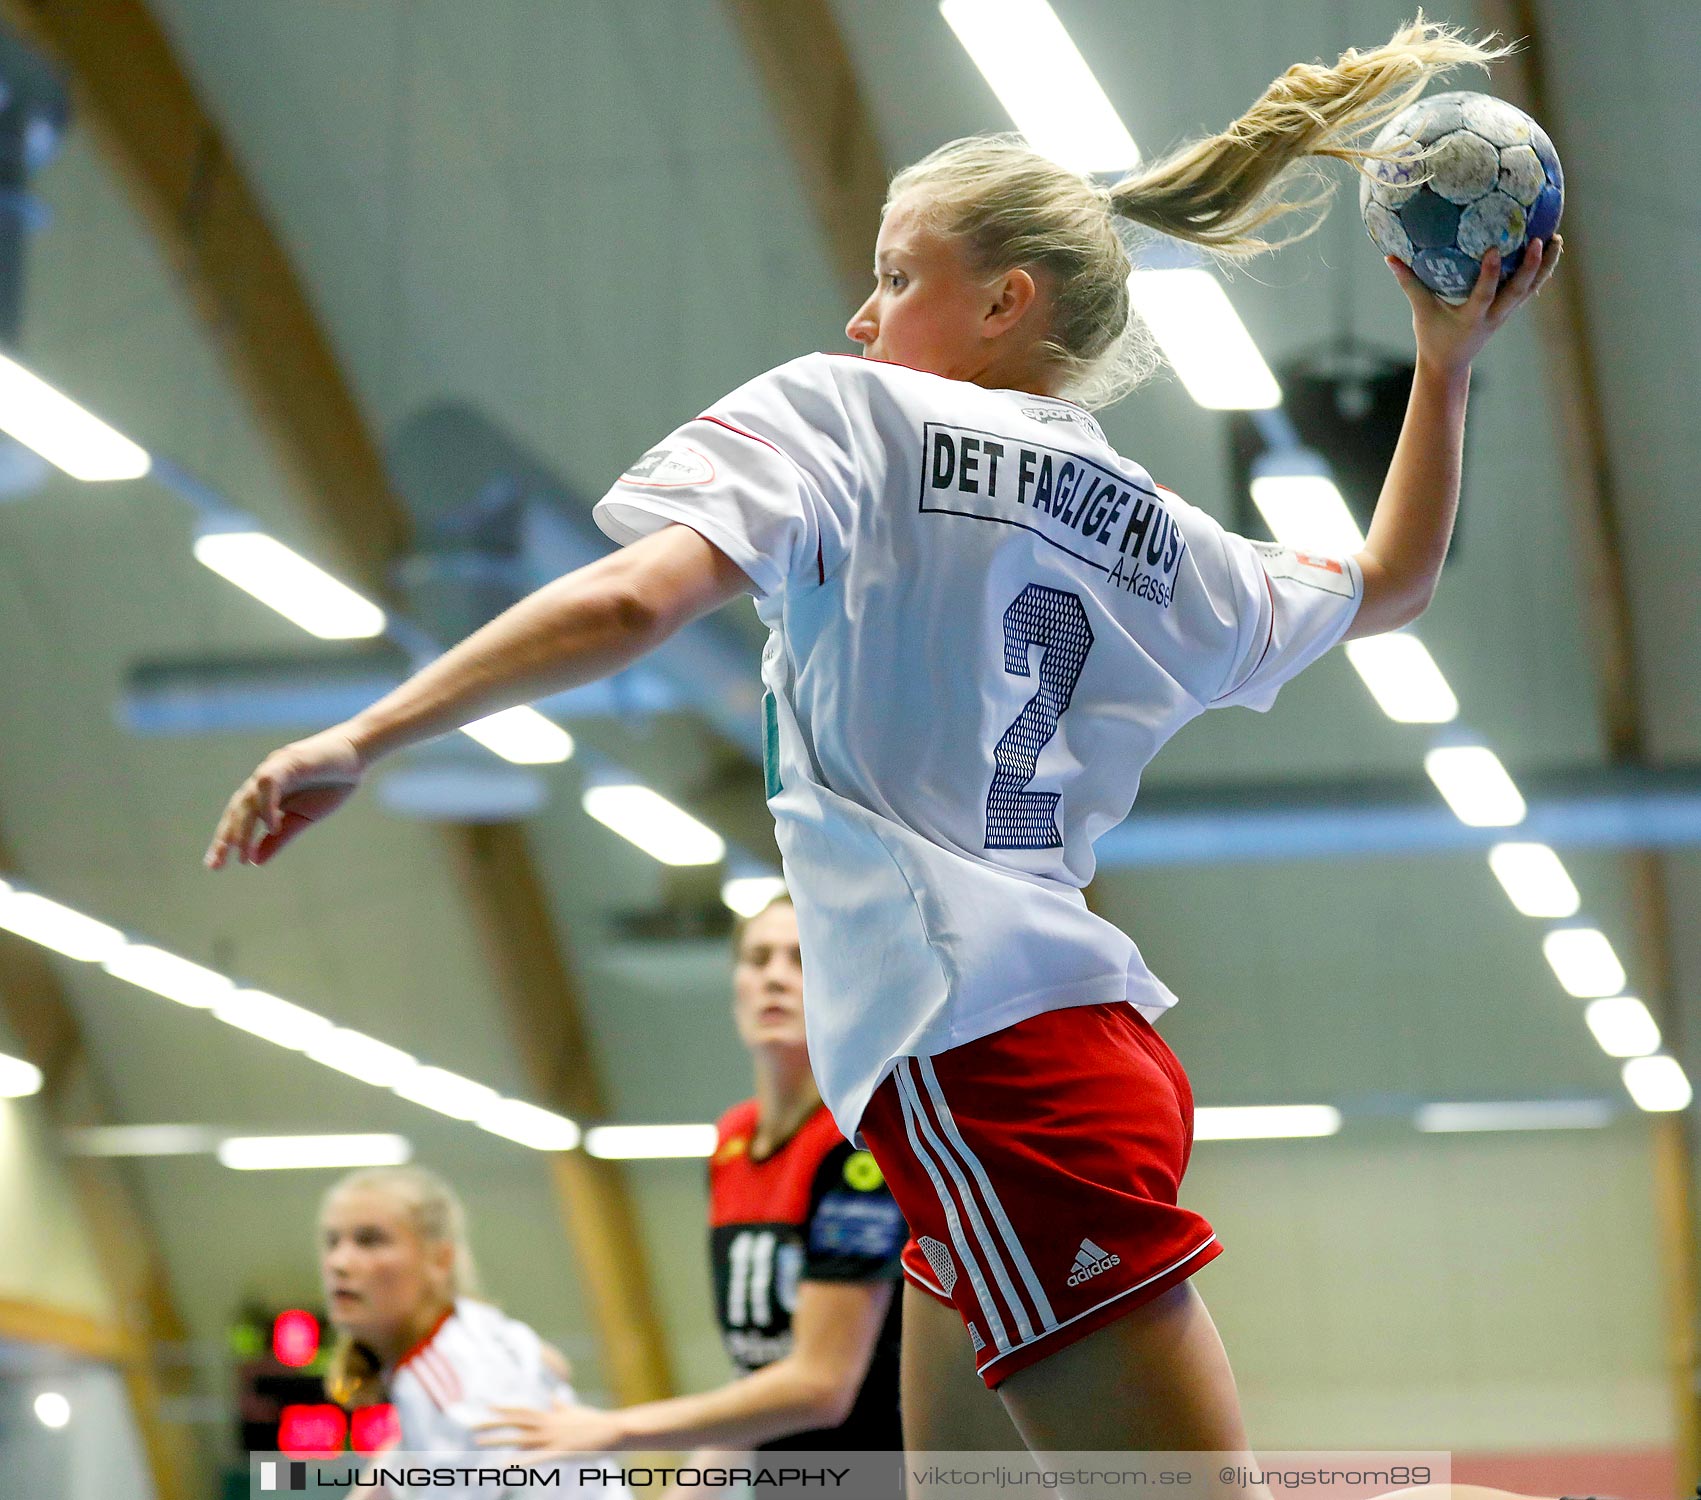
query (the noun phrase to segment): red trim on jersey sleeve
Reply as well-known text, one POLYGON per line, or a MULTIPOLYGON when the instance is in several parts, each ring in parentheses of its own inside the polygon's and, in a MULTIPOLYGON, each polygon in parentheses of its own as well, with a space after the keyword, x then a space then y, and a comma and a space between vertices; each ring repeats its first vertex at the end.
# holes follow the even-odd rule
POLYGON ((767 447, 784 457, 779 448, 771 442, 714 415, 704 414, 697 419, 718 425, 736 434, 767 447))

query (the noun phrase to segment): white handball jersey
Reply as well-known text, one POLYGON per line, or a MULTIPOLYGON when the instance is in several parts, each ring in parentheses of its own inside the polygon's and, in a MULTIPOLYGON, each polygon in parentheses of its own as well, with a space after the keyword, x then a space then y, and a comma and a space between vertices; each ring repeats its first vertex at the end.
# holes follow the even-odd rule
POLYGON ((1280 686, 1342 638, 1362 597, 1362 577, 1354 560, 1313 557, 1235 536, 1114 451, 1088 412, 1060 399, 986 388, 864 358, 811 354, 747 383, 644 455, 595 508, 602 530, 623 543, 678 521, 700 532, 749 574, 770 639, 764 657, 768 792, 801 931, 811 1054, 823 1095, 847 1136, 896 1057, 935 1054, 1052 1009, 1126 998, 1151 1019, 1175 1002, 1124 934, 1088 910, 1081 892, 1094 873, 1093 840, 1129 814, 1143 768, 1171 735, 1206 708, 1234 703, 1268 710, 1280 686))
MULTIPOLYGON (((548 1408, 558 1400, 575 1401, 574 1389, 545 1362, 541 1338, 529 1327, 479 1300, 461 1298, 429 1337, 401 1360, 385 1381, 400 1427, 399 1453, 457 1455, 464 1460, 499 1467, 512 1458, 501 1450, 480 1450, 475 1425, 490 1419, 494 1407, 548 1408)), ((573 1462, 564 1460, 558 1465, 566 1482, 553 1489, 524 1488, 523 1494, 625 1496, 624 1487, 580 1489, 573 1462)), ((498 1486, 474 1486, 448 1492, 464 1496, 499 1496, 509 1492, 498 1486)))

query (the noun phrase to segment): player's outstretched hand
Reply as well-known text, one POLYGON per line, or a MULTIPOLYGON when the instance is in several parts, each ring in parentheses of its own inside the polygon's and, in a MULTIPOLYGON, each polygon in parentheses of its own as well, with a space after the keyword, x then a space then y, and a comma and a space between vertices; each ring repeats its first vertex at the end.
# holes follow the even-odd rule
POLYGON ((1393 257, 1386 258, 1413 308, 1413 319, 1420 363, 1445 374, 1467 370, 1479 351, 1514 311, 1544 287, 1556 269, 1563 250, 1562 238, 1556 234, 1548 246, 1538 239, 1530 241, 1520 268, 1503 286, 1499 282, 1501 259, 1496 250, 1484 257, 1478 279, 1465 303, 1453 307, 1428 290, 1405 264, 1393 257))
POLYGON ((605 1452, 619 1448, 622 1435, 616 1413, 560 1400, 545 1410, 509 1407, 492 1407, 490 1419, 472 1426, 480 1446, 519 1450, 536 1457, 605 1452))
POLYGON ((262 865, 307 827, 327 817, 345 802, 357 787, 365 767, 354 742, 342 728, 333 728, 273 751, 229 799, 203 861, 208 869, 220 869, 233 857, 240 863, 262 865))

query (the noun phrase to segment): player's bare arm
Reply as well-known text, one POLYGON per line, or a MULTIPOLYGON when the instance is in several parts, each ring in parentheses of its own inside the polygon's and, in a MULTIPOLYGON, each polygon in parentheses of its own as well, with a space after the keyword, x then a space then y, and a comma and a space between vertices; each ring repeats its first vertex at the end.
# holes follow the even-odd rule
POLYGON ((219 869, 230 860, 263 865, 304 829, 330 815, 353 793, 367 767, 380 757, 490 714, 609 675, 654 649, 680 628, 749 589, 747 576, 709 542, 687 527, 674 525, 545 586, 499 616, 352 720, 273 751, 230 798, 204 859, 208 868, 219 869))
POLYGON ((694 1446, 749 1447, 800 1431, 839 1426, 846 1420, 870 1360, 894 1290, 894 1283, 801 1281, 792 1323, 793 1347, 787 1356, 711 1391, 607 1411, 562 1403, 545 1411, 498 1407, 480 1430, 482 1445, 549 1453, 689 1448, 694 1446))
POLYGON ((1357 554, 1364 576, 1364 599, 1346 639, 1396 630, 1420 616, 1432 598, 1452 534, 1459 496, 1466 410, 1472 361, 1499 327, 1550 280, 1562 253, 1562 240, 1556 235, 1551 248, 1532 240, 1519 270, 1501 286, 1499 252, 1489 252, 1470 297, 1460 306, 1450 306, 1422 285, 1408 267, 1390 256, 1387 261, 1412 305, 1417 357, 1412 392, 1401 433, 1362 553, 1357 554))

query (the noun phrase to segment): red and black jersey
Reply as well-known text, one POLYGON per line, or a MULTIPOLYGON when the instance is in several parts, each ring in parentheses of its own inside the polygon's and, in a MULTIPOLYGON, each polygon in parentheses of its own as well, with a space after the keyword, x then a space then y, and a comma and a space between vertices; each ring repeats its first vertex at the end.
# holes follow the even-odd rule
MULTIPOLYGON (((751 1153, 758 1118, 755 1099, 730 1109, 718 1123, 718 1146, 710 1162, 710 1246, 718 1318, 729 1357, 745 1372, 757 1370, 790 1353, 792 1315, 801 1281, 865 1282, 897 1281, 908 1228, 871 1155, 846 1143, 824 1105, 775 1151, 759 1161, 751 1153)), ((867 1373, 849 1418, 841 1427, 796 1434, 766 1445, 769 1449, 902 1449, 898 1404, 899 1297, 894 1294, 867 1373)))

